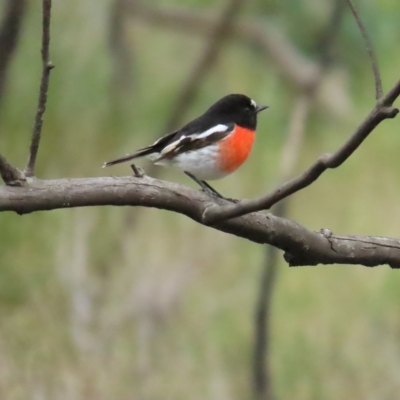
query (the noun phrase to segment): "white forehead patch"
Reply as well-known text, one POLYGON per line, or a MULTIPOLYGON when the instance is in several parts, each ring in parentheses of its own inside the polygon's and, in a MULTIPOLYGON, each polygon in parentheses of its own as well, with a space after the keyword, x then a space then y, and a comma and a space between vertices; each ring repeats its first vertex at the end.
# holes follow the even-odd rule
POLYGON ((256 108, 257 106, 256 102, 253 100, 251 100, 251 104, 253 108, 256 108))

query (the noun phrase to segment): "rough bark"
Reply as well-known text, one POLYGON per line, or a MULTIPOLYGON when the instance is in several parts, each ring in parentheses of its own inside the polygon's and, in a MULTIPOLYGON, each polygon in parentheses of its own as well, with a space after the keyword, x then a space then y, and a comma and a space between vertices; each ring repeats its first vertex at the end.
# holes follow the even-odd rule
MULTIPOLYGON (((227 203, 225 200, 213 199, 200 191, 194 190, 181 185, 146 177, 141 178, 126 177, 79 178, 75 179, 41 180, 31 177, 22 187, 0 186, 0 211, 14 211, 21 215, 32 212, 77 207, 110 205, 117 206, 143 206, 167 210, 183 214, 200 223, 203 219, 203 215, 208 208, 227 203)), ((327 228, 317 233, 293 221, 277 217, 265 212, 259 212, 216 223, 212 228, 263 244, 268 243, 284 251, 286 261, 292 266, 327 264, 359 264, 371 267, 388 263, 392 268, 400 268, 400 240, 381 237, 346 235, 334 235, 327 228)))

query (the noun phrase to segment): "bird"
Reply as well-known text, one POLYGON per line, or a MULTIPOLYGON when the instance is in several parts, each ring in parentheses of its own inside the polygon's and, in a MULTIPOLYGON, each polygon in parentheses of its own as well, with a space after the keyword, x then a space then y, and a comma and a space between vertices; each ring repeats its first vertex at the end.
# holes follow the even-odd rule
POLYGON ((139 149, 133 153, 117 159, 104 163, 103 168, 141 157, 147 156, 155 165, 172 166, 181 170, 198 184, 208 195, 225 198, 205 181, 220 179, 230 174, 239 168, 249 156, 254 142, 257 125, 257 114, 269 106, 259 105, 248 96, 241 94, 228 94, 213 104, 200 116, 194 119, 179 129, 162 137, 149 146, 139 149))

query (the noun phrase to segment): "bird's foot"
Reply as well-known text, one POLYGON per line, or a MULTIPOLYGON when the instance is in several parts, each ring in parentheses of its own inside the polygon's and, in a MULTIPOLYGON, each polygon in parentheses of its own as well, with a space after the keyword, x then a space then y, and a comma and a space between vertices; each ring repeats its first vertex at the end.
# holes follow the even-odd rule
POLYGON ((204 186, 206 187, 202 187, 201 191, 202 191, 208 195, 213 198, 221 199, 234 203, 238 203, 239 201, 240 200, 236 199, 225 197, 213 189, 208 188, 210 187, 204 186))
POLYGON ((204 186, 201 188, 201 192, 202 191, 208 195, 212 198, 225 199, 222 195, 217 192, 218 191, 213 190, 206 186, 204 186))

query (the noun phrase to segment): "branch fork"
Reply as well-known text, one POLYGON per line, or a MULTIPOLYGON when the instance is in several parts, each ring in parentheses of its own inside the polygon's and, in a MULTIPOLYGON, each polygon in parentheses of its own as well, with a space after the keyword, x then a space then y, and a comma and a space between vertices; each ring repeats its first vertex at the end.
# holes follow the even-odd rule
POLYGON ((26 181, 26 177, 35 177, 35 165, 40 142, 43 120, 43 116, 46 108, 48 87, 49 85, 50 72, 55 66, 49 59, 50 29, 51 8, 52 0, 43 0, 42 12, 43 16, 42 31, 42 43, 41 54, 43 67, 39 94, 38 105, 35 118, 34 126, 32 132, 29 159, 26 167, 23 172, 14 167, 1 153, 0 156, 0 174, 5 184, 9 186, 22 186, 26 181))
POLYGON ((220 221, 241 216, 253 212, 270 209, 275 204, 287 197, 310 185, 320 177, 325 170, 336 168, 343 164, 363 142, 376 127, 379 123, 386 119, 394 118, 398 114, 399 110, 391 105, 400 94, 400 81, 398 81, 391 91, 379 100, 374 108, 366 118, 349 138, 336 152, 331 154, 327 153, 322 155, 301 175, 291 180, 286 182, 268 194, 254 199, 245 199, 235 204, 228 204, 220 206, 210 207, 205 211, 202 222, 207 225, 212 225, 220 221))

